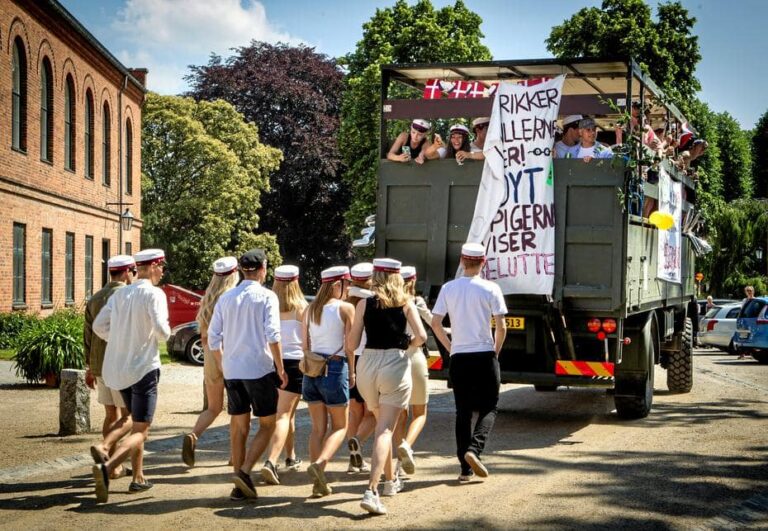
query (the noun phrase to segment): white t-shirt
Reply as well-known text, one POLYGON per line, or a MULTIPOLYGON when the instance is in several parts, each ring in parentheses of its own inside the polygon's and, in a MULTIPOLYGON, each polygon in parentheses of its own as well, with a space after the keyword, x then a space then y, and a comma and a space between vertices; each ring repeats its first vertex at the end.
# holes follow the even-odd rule
POLYGON ((470 145, 470 152, 474 153, 477 152, 483 152, 483 148, 482 148, 478 146, 473 142, 471 142, 470 145))
POLYGON ((561 141, 556 142, 554 147, 555 151, 555 158, 576 158, 576 153, 580 145, 577 143, 572 146, 569 146, 561 141))
POLYGON ((575 153, 574 158, 582 159, 586 157, 590 157, 600 159, 613 158, 613 153, 611 148, 598 143, 588 148, 578 145, 575 153))
POLYGON ((468 277, 464 276, 444 284, 440 291, 435 305, 432 311, 434 315, 450 316, 452 334, 451 339, 451 354, 494 351, 494 339, 491 333, 491 318, 495 315, 504 315, 507 311, 503 295, 499 286, 492 282, 476 276, 468 277))

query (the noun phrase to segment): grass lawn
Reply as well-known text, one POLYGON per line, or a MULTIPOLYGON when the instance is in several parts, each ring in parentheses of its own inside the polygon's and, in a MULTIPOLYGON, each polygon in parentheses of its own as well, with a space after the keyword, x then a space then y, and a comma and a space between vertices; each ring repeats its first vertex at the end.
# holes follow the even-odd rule
POLYGON ((12 358, 15 354, 15 350, 11 349, 0 349, 0 360, 11 360, 12 358))
MULTIPOLYGON (((167 345, 165 342, 161 342, 159 346, 161 361, 163 365, 171 363, 172 361, 171 357, 167 354, 167 345)), ((11 349, 0 349, 0 360, 11 360, 15 354, 15 350, 11 349)))

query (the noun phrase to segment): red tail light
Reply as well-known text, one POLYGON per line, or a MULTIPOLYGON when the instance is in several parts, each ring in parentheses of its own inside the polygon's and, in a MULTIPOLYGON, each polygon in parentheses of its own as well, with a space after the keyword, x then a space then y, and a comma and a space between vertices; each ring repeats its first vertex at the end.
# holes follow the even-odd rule
POLYGON ((713 330, 716 323, 717 325, 718 321, 713 319, 713 320, 708 321, 706 331, 708 331, 708 332, 713 330))
POLYGON ((615 332, 617 328, 617 324, 615 320, 616 319, 608 318, 603 320, 602 325, 602 329, 606 334, 610 334, 615 332))
POLYGON ((595 333, 599 331, 601 326, 601 322, 600 320, 596 318, 591 318, 593 319, 588 320, 587 325, 588 330, 591 332, 595 333))

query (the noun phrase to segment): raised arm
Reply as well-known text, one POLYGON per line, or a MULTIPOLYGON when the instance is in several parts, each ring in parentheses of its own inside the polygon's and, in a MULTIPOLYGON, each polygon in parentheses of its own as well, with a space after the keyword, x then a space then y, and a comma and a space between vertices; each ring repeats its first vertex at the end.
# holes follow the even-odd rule
POLYGON ((409 136, 407 132, 402 132, 404 133, 399 134, 390 148, 386 158, 391 161, 400 162, 406 162, 410 160, 410 156, 405 153, 401 153, 402 148, 407 141, 409 136))

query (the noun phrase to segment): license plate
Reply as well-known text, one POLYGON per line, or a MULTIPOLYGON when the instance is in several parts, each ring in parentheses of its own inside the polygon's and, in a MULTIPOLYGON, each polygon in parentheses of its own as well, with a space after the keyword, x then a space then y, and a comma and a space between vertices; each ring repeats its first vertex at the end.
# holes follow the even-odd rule
MULTIPOLYGON (((525 318, 521 317, 505 317, 506 327, 507 329, 518 330, 525 330, 525 318)), ((493 327, 495 327, 495 323, 492 318, 491 325, 493 327)))

